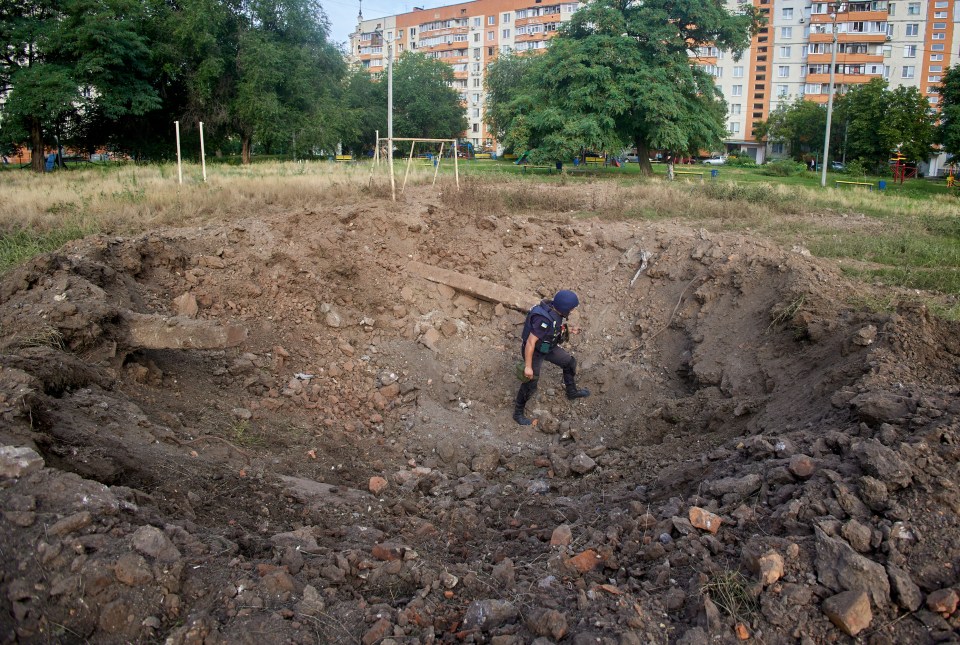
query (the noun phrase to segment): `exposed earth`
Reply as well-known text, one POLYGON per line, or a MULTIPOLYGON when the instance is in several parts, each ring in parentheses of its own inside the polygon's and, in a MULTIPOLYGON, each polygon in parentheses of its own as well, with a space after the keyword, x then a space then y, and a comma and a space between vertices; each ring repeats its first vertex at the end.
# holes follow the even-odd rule
MULTIPOLYGON (((0 563, 0 643, 498 643, 913 643, 960 643, 960 325, 937 319, 905 291, 894 314, 856 305, 891 290, 849 282, 834 264, 753 236, 706 232, 671 223, 577 217, 569 212, 478 213, 454 191, 417 187, 396 204, 375 196, 192 228, 156 230, 135 238, 87 237, 10 272, 0 280, 0 563), (583 301, 573 318, 585 331, 569 342, 591 398, 567 402, 556 367, 545 365, 537 398, 527 407, 539 424, 524 428, 511 421, 523 313, 420 276, 417 265, 446 269, 528 295, 528 306, 564 287, 575 290, 583 301)), ((524 189, 550 192, 553 203, 582 199, 583 186, 524 189)))

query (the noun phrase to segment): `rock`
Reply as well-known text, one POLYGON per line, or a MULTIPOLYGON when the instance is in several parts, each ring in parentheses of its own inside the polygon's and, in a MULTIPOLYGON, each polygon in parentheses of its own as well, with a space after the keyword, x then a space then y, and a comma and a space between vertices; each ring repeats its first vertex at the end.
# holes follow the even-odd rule
POLYGON ((908 486, 912 480, 912 468, 895 451, 885 446, 878 441, 871 439, 854 444, 851 450, 853 455, 859 460, 861 467, 867 474, 876 478, 882 482, 889 488, 897 489, 908 486))
POLYGON ((519 612, 514 605, 506 601, 490 599, 473 602, 469 605, 462 620, 463 628, 467 630, 476 629, 483 631, 488 631, 514 621, 519 616, 519 612))
POLYGON ((92 514, 87 511, 83 511, 62 519, 53 524, 48 530, 51 533, 58 536, 64 536, 82 529, 92 524, 93 520, 92 514))
POLYGON ((0 446, 0 478, 19 478, 40 470, 44 467, 44 460, 38 453, 29 448, 12 446, 0 446))
POLYGON ((875 341, 877 334, 877 329, 873 324, 869 324, 860 329, 854 334, 853 341, 854 344, 860 346, 868 346, 875 341))
POLYGON ((311 585, 307 585, 304 589, 302 596, 302 600, 296 606, 297 611, 307 616, 315 617, 322 613, 325 609, 325 604, 322 599, 321 595, 316 588, 311 585))
POLYGON ((456 576, 446 571, 442 571, 439 576, 439 580, 445 589, 452 589, 456 587, 459 582, 459 578, 456 576))
POLYGON ((326 313, 324 321, 327 326, 334 329, 339 328, 343 326, 343 320, 341 315, 335 310, 332 309, 326 313))
POLYGON ((441 337, 440 333, 434 327, 428 327, 421 336, 419 340, 420 343, 429 349, 435 352, 439 351, 437 344, 441 337))
POLYGON ((906 397, 885 392, 873 391, 856 396, 850 401, 850 405, 861 421, 869 424, 878 425, 882 423, 895 423, 913 413, 916 409, 916 401, 906 397))
POLYGON ((392 633, 393 624, 386 617, 381 617, 364 635, 362 638, 363 645, 374 645, 392 633))
POLYGON ((916 611, 920 606, 922 602, 922 594, 919 588, 913 581, 906 571, 892 564, 888 563, 886 569, 888 575, 895 600, 899 606, 909 611, 916 611))
POLYGON ((846 513, 852 517, 870 517, 870 512, 866 505, 859 499, 850 486, 843 482, 836 482, 833 486, 834 495, 840 506, 846 513))
POLYGON ((499 451, 494 447, 487 446, 481 449, 480 453, 474 457, 471 463, 471 468, 474 472, 485 473, 493 472, 499 464, 500 456, 499 451))
POLYGON ((570 568, 582 574, 589 572, 600 566, 602 560, 598 553, 592 549, 588 549, 566 560, 566 565, 570 568))
POLYGON ((386 544, 376 544, 371 551, 371 555, 379 560, 386 561, 392 561, 401 560, 404 554, 405 548, 396 545, 386 544))
POLYGON ((852 548, 861 553, 865 553, 871 550, 871 544, 872 532, 870 528, 852 518, 841 527, 841 534, 850 544, 852 548))
POLYGON ((516 579, 516 575, 513 562, 510 558, 506 558, 494 566, 492 572, 493 577, 503 588, 510 589, 515 586, 516 579))
POLYGON ((757 553, 752 545, 748 545, 743 551, 742 556, 742 560, 749 570, 756 574, 763 585, 768 586, 776 582, 782 578, 784 573, 784 561, 782 556, 776 551, 772 549, 757 553))
POLYGON ((734 477, 719 479, 708 483, 707 488, 713 495, 720 496, 731 494, 735 495, 741 498, 746 497, 760 489, 762 482, 762 477, 758 474, 751 474, 738 478, 734 477))
POLYGON ((860 497, 871 510, 878 512, 885 510, 889 504, 889 492, 887 486, 879 480, 873 477, 867 476, 860 477, 860 497))
POLYGON ((832 622, 849 636, 855 636, 861 631, 869 626, 872 619, 872 613, 868 596, 866 592, 862 590, 846 591, 826 599, 822 606, 823 611, 832 622))
POLYGON ((800 479, 807 479, 812 476, 816 469, 816 463, 814 459, 804 454, 795 454, 790 459, 787 468, 791 474, 800 479))
POLYGON ((175 299, 173 305, 177 315, 189 318, 196 318, 199 311, 199 307, 195 296, 191 293, 187 292, 175 299))
POLYGON ((275 546, 279 548, 292 547, 310 552, 315 552, 319 548, 315 537, 311 528, 307 527, 303 527, 294 531, 275 534, 270 538, 270 542, 275 546))
POLYGON ((570 469, 577 474, 586 474, 594 470, 597 465, 595 461, 584 453, 579 453, 570 461, 570 469))
POLYGON ((369 479, 368 488, 373 495, 378 495, 389 487, 389 483, 384 477, 374 476, 369 479))
POLYGON ((689 521, 696 528, 710 532, 712 534, 716 534, 720 527, 722 520, 719 516, 700 507, 693 506, 689 510, 689 521))
POLYGON ((167 536, 158 528, 151 526, 144 526, 135 531, 131 538, 132 544, 135 550, 162 562, 175 562, 181 560, 181 554, 167 536))
POLYGON ((927 608, 931 611, 941 614, 944 617, 948 617, 956 611, 960 597, 956 591, 949 588, 935 591, 929 594, 926 601, 927 608))
POLYGON ((118 560, 114 568, 116 578, 121 582, 129 586, 138 586, 146 584, 152 581, 153 577, 149 565, 141 555, 132 552, 123 555, 118 560))
POLYGON ((550 542, 550 546, 564 546, 569 545, 572 541, 572 531, 570 525, 564 524, 555 528, 552 534, 550 542))
POLYGON ((707 645, 711 642, 707 633, 702 627, 697 626, 686 631, 677 641, 677 645, 707 645))
POLYGON ((262 583, 267 593, 274 597, 281 597, 285 594, 296 592, 296 581, 288 572, 281 568, 276 568, 263 576, 262 583))
POLYGON ((123 341, 128 348, 157 349, 220 349, 238 346, 247 338, 247 329, 238 326, 224 325, 209 321, 192 319, 178 316, 168 317, 124 311, 121 317, 122 323, 127 328, 123 341))
POLYGON ((535 613, 526 622, 527 628, 537 636, 550 638, 554 641, 558 641, 564 637, 568 630, 568 623, 565 615, 559 611, 553 610, 544 610, 535 613))
POLYGON ((815 540, 817 556, 816 564, 818 579, 823 585, 835 591, 845 590, 850 591, 867 590, 874 605, 884 609, 890 602, 890 587, 886 572, 882 566, 875 562, 858 554, 843 540, 830 538, 818 526, 815 530, 815 540))

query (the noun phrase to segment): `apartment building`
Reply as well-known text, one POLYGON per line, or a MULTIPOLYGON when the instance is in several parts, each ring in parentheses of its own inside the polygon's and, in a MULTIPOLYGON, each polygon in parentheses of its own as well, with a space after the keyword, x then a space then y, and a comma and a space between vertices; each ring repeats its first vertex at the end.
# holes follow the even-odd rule
MULTIPOLYGON (((740 58, 711 46, 689 52, 693 61, 713 75, 728 104, 726 150, 742 150, 762 162, 768 150, 753 139, 753 123, 764 119, 782 103, 790 103, 799 97, 825 104, 828 98, 835 29, 837 44, 834 85, 837 92, 881 76, 892 86, 915 86, 926 95, 934 110, 939 99, 937 88, 943 73, 960 58, 960 0, 861 0, 839 3, 814 0, 726 0, 727 9, 736 13, 749 1, 765 15, 767 22, 740 58)), ((413 49, 449 63, 455 71, 454 86, 461 92, 470 125, 464 136, 478 146, 495 144, 483 121, 485 67, 502 51, 530 51, 544 48, 561 24, 569 19, 582 3, 545 0, 477 0, 464 3, 367 20, 361 17, 351 40, 351 59, 373 72, 383 71, 386 60, 385 40, 394 40, 396 55, 413 49)), ((785 152, 776 144, 768 151, 776 155, 785 152)))

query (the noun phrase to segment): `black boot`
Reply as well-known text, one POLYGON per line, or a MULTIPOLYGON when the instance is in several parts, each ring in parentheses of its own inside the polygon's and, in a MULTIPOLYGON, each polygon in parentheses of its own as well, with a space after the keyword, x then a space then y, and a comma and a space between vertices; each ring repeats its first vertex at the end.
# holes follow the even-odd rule
POLYGON ((566 386, 566 397, 570 400, 576 400, 574 399, 589 397, 591 392, 585 388, 578 388, 573 384, 566 386))
POLYGON ((517 404, 514 411, 513 418, 517 424, 524 426, 532 425, 532 420, 525 416, 525 406, 517 404))

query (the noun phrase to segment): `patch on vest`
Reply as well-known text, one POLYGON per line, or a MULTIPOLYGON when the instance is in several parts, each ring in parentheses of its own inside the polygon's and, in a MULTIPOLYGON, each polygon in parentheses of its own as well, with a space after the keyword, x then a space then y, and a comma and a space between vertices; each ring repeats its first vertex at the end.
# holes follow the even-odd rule
POLYGON ((545 329, 548 328, 548 324, 546 323, 541 323, 541 327, 545 329))

